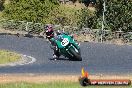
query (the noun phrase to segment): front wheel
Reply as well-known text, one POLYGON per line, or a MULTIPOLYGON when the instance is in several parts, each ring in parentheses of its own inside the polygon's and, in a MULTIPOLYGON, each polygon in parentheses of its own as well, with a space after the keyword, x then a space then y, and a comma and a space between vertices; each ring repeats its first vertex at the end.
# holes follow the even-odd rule
POLYGON ((82 61, 82 57, 81 57, 80 53, 78 53, 72 48, 70 48, 70 51, 73 56, 71 60, 82 61))

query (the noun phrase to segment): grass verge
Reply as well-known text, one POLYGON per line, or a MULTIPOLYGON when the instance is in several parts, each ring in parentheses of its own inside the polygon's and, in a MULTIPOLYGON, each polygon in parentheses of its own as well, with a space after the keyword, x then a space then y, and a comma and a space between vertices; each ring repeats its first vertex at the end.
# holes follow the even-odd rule
POLYGON ((18 61, 21 57, 19 54, 12 52, 11 52, 7 50, 0 50, 0 64, 5 64, 6 63, 18 61))
MULTIPOLYGON (((20 82, 15 82, 17 83, 10 83, 0 84, 0 88, 85 88, 83 87, 77 82, 56 82, 42 83, 41 84, 35 83, 20 82)), ((86 86, 88 87, 84 87, 87 88, 132 88, 132 86, 86 86)))

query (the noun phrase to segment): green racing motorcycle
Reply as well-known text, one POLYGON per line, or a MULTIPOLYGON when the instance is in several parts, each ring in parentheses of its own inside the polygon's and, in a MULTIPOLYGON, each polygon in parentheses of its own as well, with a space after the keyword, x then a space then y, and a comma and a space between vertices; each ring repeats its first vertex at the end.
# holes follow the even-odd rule
POLYGON ((82 59, 79 45, 74 41, 73 37, 67 34, 63 33, 63 34, 57 36, 61 37, 55 40, 56 39, 52 38, 54 42, 55 41, 57 45, 57 47, 59 50, 60 55, 62 55, 68 58, 70 59, 68 60, 81 61, 82 61, 82 59))

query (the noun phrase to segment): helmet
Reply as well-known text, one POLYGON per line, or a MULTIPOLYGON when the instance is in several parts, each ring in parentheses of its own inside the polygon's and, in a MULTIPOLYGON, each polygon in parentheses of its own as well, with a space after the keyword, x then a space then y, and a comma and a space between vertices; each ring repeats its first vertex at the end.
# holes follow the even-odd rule
POLYGON ((54 31, 52 25, 47 25, 45 28, 46 32, 45 30, 46 34, 47 39, 48 38, 50 38, 54 37, 54 31))

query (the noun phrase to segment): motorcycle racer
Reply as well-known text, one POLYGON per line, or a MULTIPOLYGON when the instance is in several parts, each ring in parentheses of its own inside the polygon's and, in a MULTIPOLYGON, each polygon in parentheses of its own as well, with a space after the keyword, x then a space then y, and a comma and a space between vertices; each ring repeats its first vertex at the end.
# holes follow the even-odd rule
MULTIPOLYGON (((73 40, 73 36, 68 34, 69 33, 63 32, 59 31, 61 30, 55 31, 54 30, 54 29, 52 25, 47 25, 45 28, 46 38, 49 40, 50 44, 50 48, 53 49, 54 53, 53 51, 53 59, 56 60, 60 57, 61 53, 60 55, 60 52, 58 48, 58 44, 57 46, 56 40, 62 41, 63 40, 63 36, 66 35, 70 36, 73 40)), ((79 47, 80 44, 76 42, 76 43, 79 47)), ((80 50, 79 49, 79 51, 80 51, 80 50)))
POLYGON ((61 36, 57 36, 61 34, 57 33, 55 35, 54 30, 54 29, 52 25, 47 25, 45 28, 46 32, 45 30, 46 36, 46 37, 49 41, 51 45, 50 44, 51 50, 52 48, 54 52, 53 55, 53 59, 58 59, 60 56, 59 51, 57 47, 56 42, 51 39, 54 38, 55 40, 59 38, 61 36))

